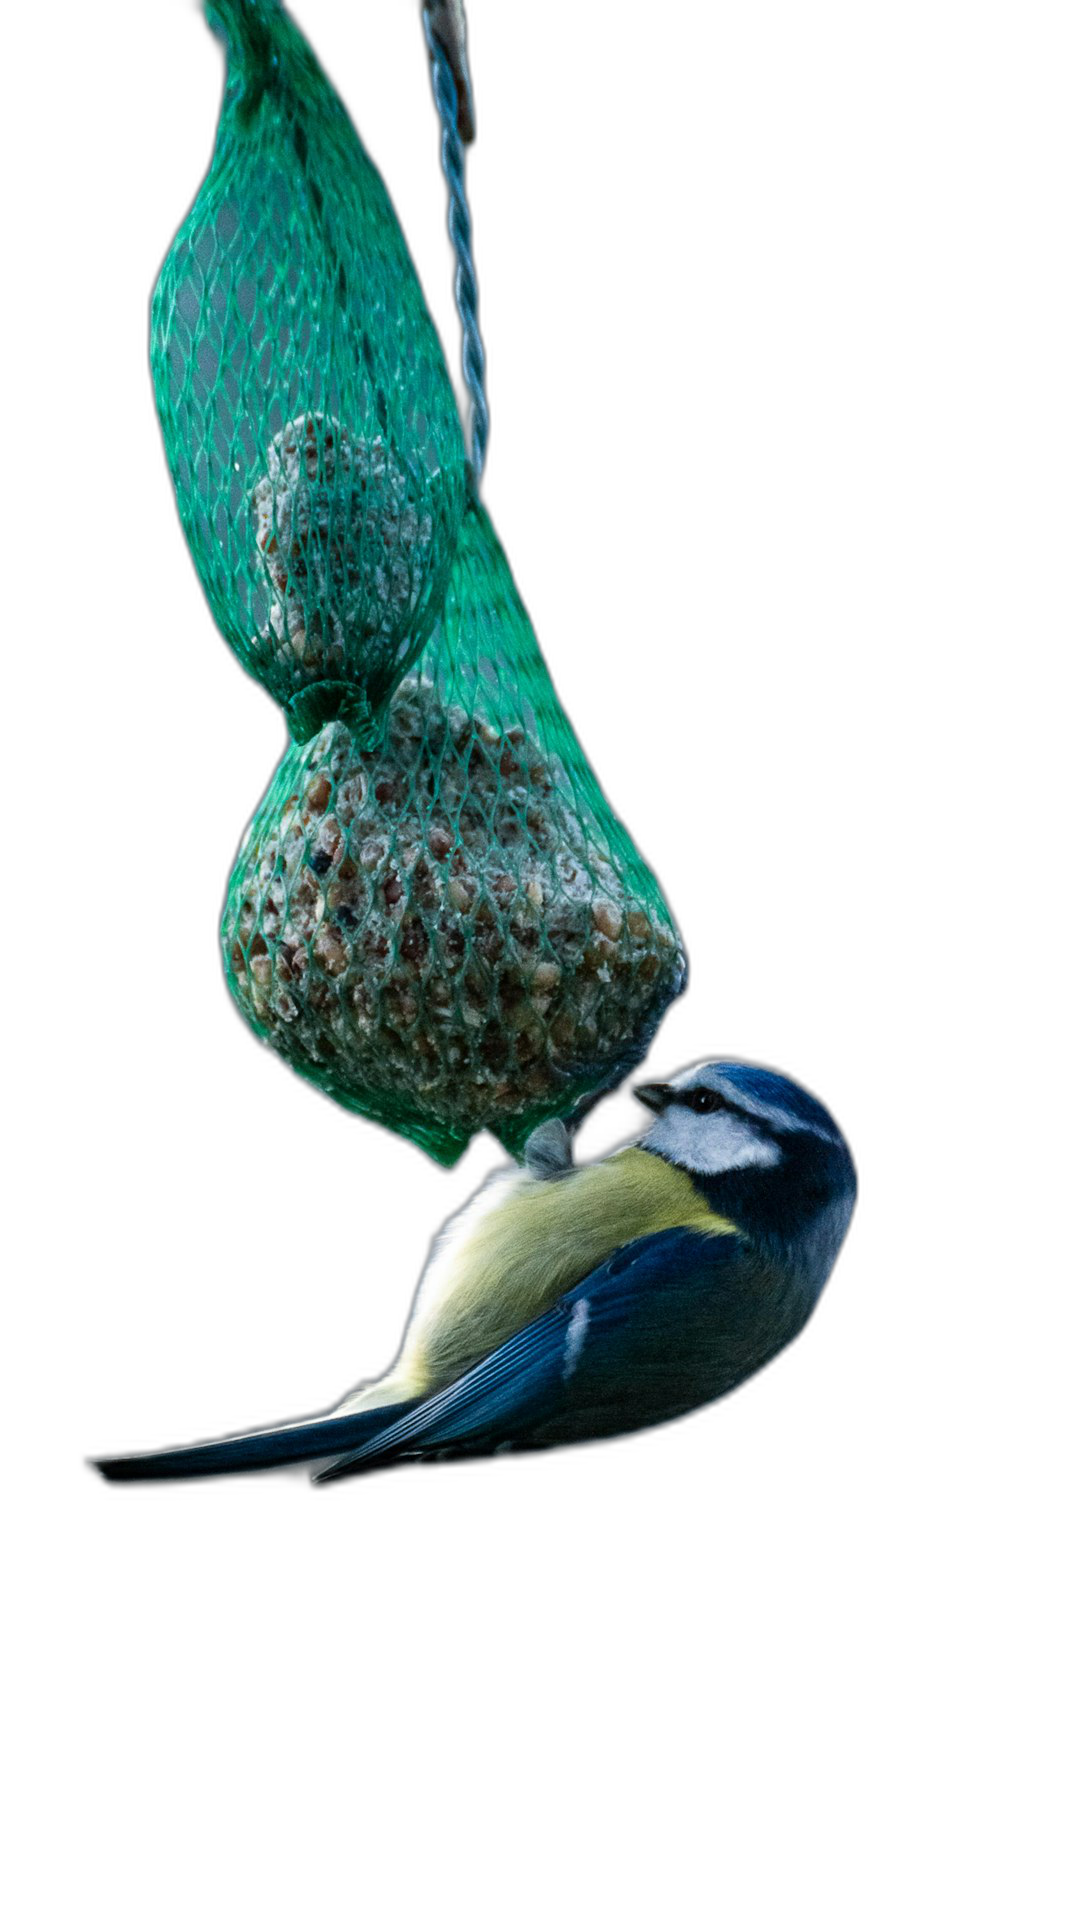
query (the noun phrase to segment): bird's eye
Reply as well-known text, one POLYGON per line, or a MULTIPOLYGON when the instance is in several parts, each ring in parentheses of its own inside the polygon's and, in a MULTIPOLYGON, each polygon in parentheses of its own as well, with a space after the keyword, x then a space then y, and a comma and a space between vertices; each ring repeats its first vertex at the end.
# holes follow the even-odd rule
POLYGON ((692 1091, 688 1097, 687 1103, 693 1113, 702 1114, 720 1111, 728 1105, 722 1094, 705 1088, 700 1088, 692 1091))

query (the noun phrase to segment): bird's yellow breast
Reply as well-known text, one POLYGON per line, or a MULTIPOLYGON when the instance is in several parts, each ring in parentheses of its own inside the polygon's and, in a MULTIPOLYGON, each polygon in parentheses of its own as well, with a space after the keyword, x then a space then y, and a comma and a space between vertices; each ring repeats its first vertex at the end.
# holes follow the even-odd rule
POLYGON ((738 1229, 710 1209, 687 1174, 641 1148, 627 1148, 608 1159, 546 1181, 518 1175, 501 1201, 480 1212, 471 1227, 466 1215, 463 1235, 448 1246, 446 1264, 424 1284, 395 1376, 413 1392, 436 1390, 490 1352, 549 1306, 620 1247, 641 1236, 681 1227, 707 1234, 731 1234, 738 1229))

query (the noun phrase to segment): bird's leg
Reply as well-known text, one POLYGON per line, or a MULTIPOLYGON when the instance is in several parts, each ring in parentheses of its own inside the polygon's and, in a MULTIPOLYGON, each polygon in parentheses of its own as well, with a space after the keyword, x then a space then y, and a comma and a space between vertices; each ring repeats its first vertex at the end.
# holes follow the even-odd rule
POLYGON ((526 1170, 535 1180, 553 1179, 573 1168, 572 1142, 566 1124, 561 1119, 550 1119, 533 1130, 525 1145, 523 1158, 526 1170))

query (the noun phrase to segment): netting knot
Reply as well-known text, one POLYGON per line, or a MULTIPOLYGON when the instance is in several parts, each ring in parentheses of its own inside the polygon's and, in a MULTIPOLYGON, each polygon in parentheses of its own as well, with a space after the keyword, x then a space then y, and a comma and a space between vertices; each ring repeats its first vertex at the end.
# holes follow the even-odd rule
POLYGON ((293 740, 303 746, 330 722, 339 722, 347 726, 358 748, 362 750, 374 743, 379 731, 379 715, 363 692, 350 682, 324 678, 301 689, 289 700, 285 709, 289 733, 293 740))

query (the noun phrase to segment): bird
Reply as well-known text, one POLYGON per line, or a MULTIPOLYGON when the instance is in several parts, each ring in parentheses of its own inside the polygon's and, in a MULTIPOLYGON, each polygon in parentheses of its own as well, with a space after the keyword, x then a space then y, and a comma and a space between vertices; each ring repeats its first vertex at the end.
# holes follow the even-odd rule
POLYGON ((721 1058, 633 1089, 652 1117, 643 1135, 600 1160, 575 1166, 569 1133, 561 1120, 547 1120, 528 1138, 521 1165, 497 1171, 436 1236, 397 1358, 384 1375, 350 1393, 332 1410, 301 1421, 168 1450, 97 1459, 92 1463, 108 1481, 187 1478, 316 1461, 313 1477, 322 1482, 403 1463, 527 1451, 609 1438, 678 1418, 731 1391, 773 1358, 806 1325, 836 1260, 854 1208, 857 1176, 846 1140, 820 1100, 777 1071, 721 1058))

